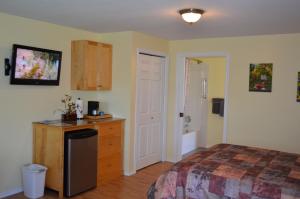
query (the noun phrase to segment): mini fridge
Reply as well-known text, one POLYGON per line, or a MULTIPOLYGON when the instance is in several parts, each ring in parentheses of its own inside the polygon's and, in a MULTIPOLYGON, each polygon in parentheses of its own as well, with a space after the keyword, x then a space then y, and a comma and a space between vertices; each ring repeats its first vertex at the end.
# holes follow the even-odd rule
POLYGON ((97 151, 98 147, 97 145, 98 141, 97 134, 97 130, 93 129, 85 129, 81 130, 72 131, 65 133, 64 158, 64 196, 70 197, 90 189, 96 187, 97 183, 97 151))

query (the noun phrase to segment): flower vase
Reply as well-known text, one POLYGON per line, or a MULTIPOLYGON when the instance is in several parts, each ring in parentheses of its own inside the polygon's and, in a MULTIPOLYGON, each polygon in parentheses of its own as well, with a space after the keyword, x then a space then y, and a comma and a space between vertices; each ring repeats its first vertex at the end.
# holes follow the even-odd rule
POLYGON ((63 117, 61 117, 62 121, 76 121, 77 120, 77 116, 76 113, 68 113, 60 115, 63 117))

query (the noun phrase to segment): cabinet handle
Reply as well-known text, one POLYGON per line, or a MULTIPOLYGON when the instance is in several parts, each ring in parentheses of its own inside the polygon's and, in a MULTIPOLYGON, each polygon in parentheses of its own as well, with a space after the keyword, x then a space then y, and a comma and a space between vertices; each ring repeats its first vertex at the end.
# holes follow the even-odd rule
POLYGON ((97 87, 104 87, 101 85, 97 85, 97 87))

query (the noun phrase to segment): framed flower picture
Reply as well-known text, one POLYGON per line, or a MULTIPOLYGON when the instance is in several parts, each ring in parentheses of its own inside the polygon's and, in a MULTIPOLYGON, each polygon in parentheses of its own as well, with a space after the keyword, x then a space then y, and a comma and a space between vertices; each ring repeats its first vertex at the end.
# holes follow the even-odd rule
POLYGON ((250 64, 249 84, 249 91, 262 92, 271 92, 272 90, 272 76, 273 64, 271 63, 262 63, 258 64, 250 64))
POLYGON ((297 89, 297 102, 300 102, 300 72, 298 72, 298 76, 297 89))

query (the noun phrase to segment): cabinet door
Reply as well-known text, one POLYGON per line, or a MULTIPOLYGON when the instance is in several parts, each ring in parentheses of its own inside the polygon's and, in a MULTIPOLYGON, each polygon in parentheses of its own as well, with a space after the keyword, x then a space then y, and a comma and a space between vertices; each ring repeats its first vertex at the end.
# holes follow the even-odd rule
POLYGON ((111 89, 112 81, 112 46, 108 44, 106 44, 98 43, 97 50, 96 59, 97 67, 97 75, 96 82, 97 90, 109 90, 111 89))
POLYGON ((73 41, 72 46, 71 81, 71 86, 73 90, 111 90, 112 68, 112 46, 108 44, 98 43, 100 42, 87 41, 84 40, 80 41, 73 41))
POLYGON ((86 88, 86 79, 85 70, 86 60, 85 62, 87 55, 86 57, 87 49, 87 41, 72 41, 71 50, 71 89, 74 90, 85 90, 86 88))
POLYGON ((63 162, 64 158, 63 145, 63 133, 61 128, 42 125, 33 125, 33 163, 45 165, 48 169, 46 173, 46 187, 53 189, 62 193, 63 187, 63 162))
POLYGON ((97 88, 98 82, 100 78, 99 75, 100 75, 99 72, 100 63, 98 63, 98 58, 97 60, 98 52, 98 44, 99 43, 95 42, 88 41, 86 45, 86 57, 84 66, 85 66, 84 70, 85 76, 85 89, 90 90, 97 90, 97 88))

